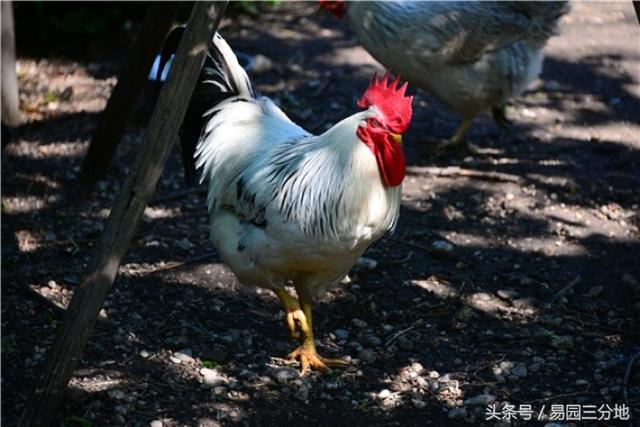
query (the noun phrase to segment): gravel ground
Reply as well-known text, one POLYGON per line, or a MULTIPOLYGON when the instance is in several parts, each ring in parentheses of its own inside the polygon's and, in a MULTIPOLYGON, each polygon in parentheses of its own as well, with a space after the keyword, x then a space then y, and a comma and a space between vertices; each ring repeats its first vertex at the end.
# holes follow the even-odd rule
MULTIPOLYGON (((67 426, 111 425, 152 426, 280 425, 298 422, 308 425, 508 425, 506 421, 485 420, 489 403, 504 412, 511 405, 528 405, 547 414, 535 423, 579 424, 548 418, 551 404, 628 405, 632 418, 640 418, 640 366, 630 358, 640 350, 640 213, 640 33, 631 3, 577 3, 562 23, 562 35, 551 40, 542 78, 508 110, 515 123, 512 132, 501 131, 486 117, 471 128, 469 149, 437 155, 428 140, 450 136, 459 121, 425 93, 417 93, 415 119, 405 140, 409 165, 400 224, 395 233, 372 246, 350 274, 350 281, 330 292, 316 307, 315 327, 321 352, 350 357, 350 368, 299 378, 296 367, 282 358, 294 347, 282 322, 283 312, 271 292, 241 287, 210 245, 204 199, 198 191, 184 194, 179 150, 175 149, 132 245, 65 398, 59 421, 67 426)), ((78 200, 74 193, 80 165, 98 117, 116 81, 113 63, 22 57, 18 63, 22 105, 28 120, 2 154, 2 423, 16 426, 62 316, 50 303, 65 306, 78 284, 117 192, 140 146, 146 108, 136 116, 106 177, 89 200, 78 200)), ((355 101, 378 66, 358 44, 340 20, 315 14, 316 4, 282 3, 268 9, 258 21, 247 16, 223 21, 222 31, 234 48, 259 57, 253 78, 259 90, 277 100, 298 123, 317 132, 356 110, 355 101)), ((618 422, 602 420, 579 425, 613 425, 618 422)))

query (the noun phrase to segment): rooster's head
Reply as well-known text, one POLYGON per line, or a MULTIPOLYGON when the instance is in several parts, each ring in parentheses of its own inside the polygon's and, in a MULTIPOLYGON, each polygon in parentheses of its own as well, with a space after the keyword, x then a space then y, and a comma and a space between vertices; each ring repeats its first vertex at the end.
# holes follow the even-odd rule
POLYGON ((389 75, 387 74, 381 78, 374 77, 370 85, 356 104, 360 107, 372 110, 372 115, 368 117, 358 129, 357 134, 361 141, 371 148, 378 161, 385 185, 392 187, 400 184, 404 176, 405 164, 401 146, 403 133, 408 129, 412 116, 412 97, 405 95, 407 87, 406 82, 398 88, 400 80, 398 76, 393 82, 389 82, 389 75))
POLYGON ((347 5, 346 1, 342 0, 320 0, 319 2, 321 8, 331 13, 337 17, 342 18, 345 14, 347 9, 347 5))

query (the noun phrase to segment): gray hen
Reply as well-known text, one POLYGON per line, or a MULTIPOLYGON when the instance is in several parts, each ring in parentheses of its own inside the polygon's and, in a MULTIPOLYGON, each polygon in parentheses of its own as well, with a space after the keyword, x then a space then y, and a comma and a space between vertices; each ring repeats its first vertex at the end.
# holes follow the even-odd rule
POLYGON ((559 18, 570 10, 568 2, 412 2, 408 1, 350 2, 321 1, 321 6, 340 17, 346 14, 349 24, 366 50, 378 61, 413 84, 433 94, 462 117, 462 123, 447 145, 457 144, 462 141, 473 119, 481 112, 491 110, 498 124, 503 125, 507 123, 503 110, 504 103, 522 92, 540 72, 543 59, 542 50, 547 41, 555 32, 559 18))

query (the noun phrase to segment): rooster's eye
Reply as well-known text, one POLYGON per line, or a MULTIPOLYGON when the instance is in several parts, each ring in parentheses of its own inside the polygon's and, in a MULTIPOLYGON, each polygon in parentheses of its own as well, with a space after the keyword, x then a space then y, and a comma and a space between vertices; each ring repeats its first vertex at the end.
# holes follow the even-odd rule
POLYGON ((371 119, 371 126, 374 127, 379 127, 380 125, 380 124, 377 120, 373 119, 372 121, 371 119))

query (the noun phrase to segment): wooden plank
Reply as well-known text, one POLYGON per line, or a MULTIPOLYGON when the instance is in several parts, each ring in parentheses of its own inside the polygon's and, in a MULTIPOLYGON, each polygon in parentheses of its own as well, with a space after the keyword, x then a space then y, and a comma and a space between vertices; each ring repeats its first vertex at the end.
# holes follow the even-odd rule
MULTIPOLYGON (((12 1, 2 1, 1 6, 1 19, 2 23, 1 38, 1 107, 2 123, 11 127, 17 127, 21 122, 21 114, 19 108, 19 95, 16 71, 15 40, 13 12, 12 1)), ((5 141, 3 141, 3 146, 5 145, 5 141)))
POLYGON ((55 420, 66 387, 78 363, 105 299, 111 288, 122 259, 133 237, 147 202, 152 194, 171 150, 171 144, 176 138, 179 127, 184 117, 190 97, 184 95, 192 93, 213 36, 226 6, 226 2, 196 2, 167 81, 162 89, 146 132, 142 149, 116 200, 105 229, 94 250, 82 282, 75 291, 65 317, 57 330, 54 342, 48 353, 41 377, 20 422, 20 426, 49 426, 55 420))
POLYGON ((179 2, 154 2, 148 7, 143 24, 129 54, 128 61, 121 73, 101 117, 83 163, 80 181, 83 192, 88 192, 98 180, 104 176, 133 113, 136 103, 145 87, 150 69, 156 56, 161 50, 163 41, 172 25, 176 13, 179 6, 179 2))

